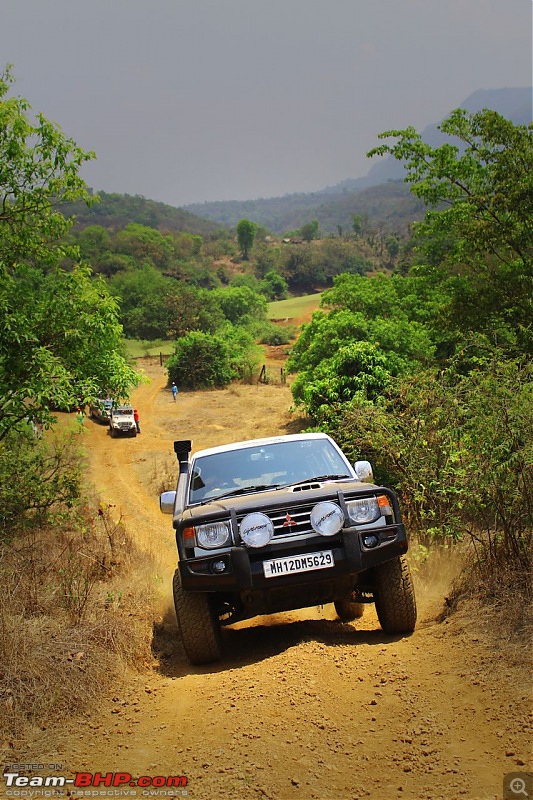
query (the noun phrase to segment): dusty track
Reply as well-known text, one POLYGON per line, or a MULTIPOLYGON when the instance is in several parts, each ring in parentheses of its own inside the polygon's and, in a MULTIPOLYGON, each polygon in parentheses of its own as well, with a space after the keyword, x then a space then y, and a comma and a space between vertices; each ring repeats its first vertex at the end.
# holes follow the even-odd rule
MULTIPOLYGON (((418 576, 420 622, 412 637, 384 636, 372 609, 356 624, 339 624, 331 607, 261 619, 224 631, 227 659, 215 667, 191 668, 178 642, 170 603, 170 577, 175 557, 171 524, 158 510, 158 493, 166 473, 173 473, 172 439, 193 438, 195 449, 227 441, 284 432, 291 426, 289 389, 275 386, 247 386, 205 393, 180 393, 176 404, 165 387, 164 370, 154 364, 146 369, 152 381, 139 387, 134 398, 141 415, 142 434, 135 439, 111 440, 105 428, 87 420, 85 438, 90 458, 90 478, 105 500, 116 505, 141 545, 159 557, 168 589, 154 646, 160 655, 147 675, 134 678, 74 726, 57 750, 46 755, 73 771, 128 771, 135 775, 187 775, 189 797, 198 800, 268 798, 275 800, 309 800, 313 798, 388 800, 394 798, 438 800, 501 798, 503 774, 527 769, 529 749, 526 719, 530 704, 527 681, 517 668, 497 665, 474 626, 454 618, 445 624, 435 621, 446 590, 447 565, 435 566, 432 582, 418 576)), ((176 790, 158 789, 160 798, 181 796, 176 790)), ((118 796, 105 789, 103 796, 118 796)))

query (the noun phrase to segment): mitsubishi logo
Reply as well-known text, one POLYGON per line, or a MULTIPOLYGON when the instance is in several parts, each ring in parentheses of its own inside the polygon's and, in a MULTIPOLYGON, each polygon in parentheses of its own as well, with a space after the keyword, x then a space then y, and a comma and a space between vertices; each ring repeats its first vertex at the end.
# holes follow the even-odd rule
POLYGON ((297 525, 297 522, 293 520, 289 514, 288 512, 283 523, 283 527, 289 527, 293 525, 297 525))

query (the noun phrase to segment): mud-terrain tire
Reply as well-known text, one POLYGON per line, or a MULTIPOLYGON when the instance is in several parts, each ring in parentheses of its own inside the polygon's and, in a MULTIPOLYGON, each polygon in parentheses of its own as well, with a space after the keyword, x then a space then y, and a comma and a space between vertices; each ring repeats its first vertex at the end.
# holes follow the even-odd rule
POLYGON ((113 438, 117 437, 116 436, 116 432, 114 428, 112 427, 109 428, 110 436, 113 438))
POLYGON ((409 566, 404 556, 399 556, 374 568, 375 580, 375 603, 378 619, 383 630, 388 634, 408 633, 414 631, 417 615, 415 594, 409 566))
POLYGON ((187 656, 191 664, 198 665, 220 660, 222 653, 221 633, 219 620, 212 608, 208 593, 192 592, 183 589, 179 569, 174 573, 173 584, 173 594, 177 620, 183 645, 187 656))
POLYGON ((350 622, 363 616, 364 610, 364 604, 362 603, 353 601, 348 598, 334 601, 334 606, 339 619, 343 622, 350 622))

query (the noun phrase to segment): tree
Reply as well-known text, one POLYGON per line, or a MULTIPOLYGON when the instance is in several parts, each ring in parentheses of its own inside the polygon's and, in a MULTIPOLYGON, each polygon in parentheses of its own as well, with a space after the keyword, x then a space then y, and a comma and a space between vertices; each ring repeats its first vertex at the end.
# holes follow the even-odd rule
POLYGON ((212 295, 220 308, 226 319, 235 325, 247 317, 252 317, 256 319, 261 319, 266 317, 267 302, 264 296, 255 292, 247 286, 230 287, 214 290, 212 295))
POLYGON ((312 375, 302 372, 296 378, 292 386, 292 392, 296 404, 304 407, 308 415, 318 422, 324 422, 339 412, 339 408, 357 398, 362 402, 374 401, 384 393, 390 384, 392 378, 389 361, 384 353, 374 344, 364 341, 359 341, 342 346, 330 358, 322 360, 312 375))
POLYGON ((86 261, 90 263, 94 268, 102 256, 106 256, 111 249, 111 237, 108 230, 98 225, 90 225, 83 229, 76 237, 76 243, 79 248, 81 257, 86 261))
POLYGON ((35 262, 42 266, 55 265, 59 259, 71 253, 64 239, 71 225, 57 207, 70 201, 83 200, 90 204, 91 199, 84 182, 78 174, 81 165, 95 156, 91 153, 83 151, 54 124, 38 114, 35 124, 29 120, 30 105, 24 99, 6 96, 14 79, 9 65, 0 76, 0 259, 1 277, 21 263, 35 262))
POLYGON ((226 385, 247 372, 251 373, 257 363, 261 350, 256 346, 250 333, 243 328, 233 326, 228 323, 226 327, 222 328, 214 335, 194 330, 176 341, 175 353, 167 361, 169 379, 176 382, 178 386, 194 389, 226 385))
POLYGON ((225 321, 222 311, 216 301, 212 291, 182 284, 177 286, 171 294, 167 296, 166 301, 170 320, 168 334, 176 339, 183 336, 192 331, 202 331, 206 333, 214 333, 225 321))
POLYGON ((248 261, 250 251, 253 245, 257 227, 254 223, 247 219, 241 219, 237 225, 237 235, 238 243, 243 259, 248 261))
POLYGON ((319 230, 319 221, 315 219, 310 222, 306 223, 300 228, 299 233, 306 243, 318 238, 319 230))
POLYGON ((174 354, 168 359, 167 364, 169 379, 181 387, 195 389, 227 385, 235 376, 231 364, 230 352, 226 343, 218 336, 198 331, 191 331, 177 341, 174 354))
POLYGON ((317 273, 316 267, 313 262, 311 249, 303 245, 289 245, 282 253, 280 261, 280 273, 286 280, 290 288, 296 290, 308 290, 312 291, 317 284, 322 284, 324 277, 322 272, 317 273))
POLYGON ((453 234, 454 247, 449 251, 449 257, 456 262, 484 263, 487 252, 495 255, 499 261, 509 263, 515 260, 531 263, 533 236, 533 199, 532 184, 533 162, 533 126, 515 125, 496 112, 487 109, 470 115, 465 109, 456 109, 439 127, 442 132, 462 142, 462 152, 457 144, 448 143, 436 148, 427 145, 413 128, 382 133, 378 138, 399 137, 397 144, 376 146, 368 155, 390 154, 405 163, 407 170, 406 179, 411 185, 411 191, 433 207, 444 203, 449 208, 430 213, 417 231, 433 236, 453 234))
POLYGON ((271 270, 266 273, 262 282, 261 283, 261 292, 271 301, 279 300, 287 298, 288 294, 288 288, 287 283, 283 277, 279 273, 274 270, 271 270))
POLYGON ((385 238, 385 247, 389 256, 389 262, 388 266, 393 267, 395 259, 398 255, 400 248, 400 244, 399 240, 397 236, 392 235, 385 238))
POLYGON ((497 113, 488 109, 472 114, 458 108, 438 127, 453 140, 435 148, 427 145, 413 128, 383 132, 379 138, 397 137, 398 142, 377 146, 368 154, 390 154, 405 164, 412 192, 435 209, 428 211, 424 221, 415 226, 418 247, 433 281, 449 281, 452 291, 445 325, 463 332, 472 330, 490 333, 496 341, 521 348, 531 348, 530 328, 532 315, 533 278, 533 125, 515 125, 497 113))
POLYGON ((174 244, 171 236, 161 234, 158 230, 135 223, 130 223, 121 231, 115 237, 114 249, 118 252, 134 257, 138 264, 148 263, 162 270, 170 266, 174 252, 174 244))
POLYGON ((78 249, 67 244, 67 233, 72 224, 57 208, 65 201, 91 200, 86 187, 78 173, 81 164, 91 157, 67 138, 57 126, 38 114, 36 123, 29 122, 29 104, 23 99, 6 97, 12 81, 9 67, 0 80, 0 440, 25 419, 47 424, 53 420, 49 406, 86 403, 105 390, 124 398, 139 379, 121 354, 122 329, 118 321, 118 306, 102 280, 93 280, 89 269, 78 264, 78 249), (60 268, 63 263, 69 264, 69 270, 60 268))
POLYGON ((125 334, 130 338, 147 339, 165 338, 168 334, 171 322, 171 316, 167 300, 175 286, 175 281, 162 275, 155 267, 146 262, 140 268, 117 272, 110 281, 110 289, 120 300, 121 319, 125 334))

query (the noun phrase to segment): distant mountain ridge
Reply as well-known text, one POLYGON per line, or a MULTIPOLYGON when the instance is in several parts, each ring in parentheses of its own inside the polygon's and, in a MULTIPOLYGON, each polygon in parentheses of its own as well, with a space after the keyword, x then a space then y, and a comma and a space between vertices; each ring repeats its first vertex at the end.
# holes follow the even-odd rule
MULTIPOLYGON (((272 198, 242 201, 222 201, 191 204, 179 208, 136 195, 99 192, 100 202, 88 208, 84 203, 70 204, 62 209, 67 216, 75 215, 77 230, 96 224, 114 232, 121 229, 132 221, 163 231, 184 232, 208 236, 221 227, 232 229, 245 217, 278 235, 297 229, 310 220, 318 219, 322 233, 337 233, 350 231, 354 214, 367 218, 370 226, 392 232, 402 232, 414 221, 424 216, 426 206, 411 193, 403 180, 404 172, 401 164, 391 156, 375 162, 364 177, 350 178, 312 193, 298 193, 272 198)), ((461 106, 471 112, 491 107, 516 124, 530 124, 532 117, 532 88, 506 88, 494 90, 478 90, 468 97, 461 106)), ((433 146, 441 145, 446 139, 438 129, 437 123, 426 127, 421 134, 424 141, 433 146)))
MULTIPOLYGON (((465 109, 472 114, 487 108, 492 109, 516 124, 529 124, 532 120, 532 107, 533 99, 532 88, 501 88, 503 89, 478 90, 469 96, 459 107, 465 109)), ((359 178, 346 180, 332 187, 331 192, 335 193, 346 189, 350 191, 380 184, 392 180, 403 180, 404 174, 404 168, 394 157, 390 156, 385 159, 381 159, 372 166, 366 176, 359 178)), ((433 147, 437 147, 450 139, 437 128, 440 122, 426 126, 421 133, 423 141, 433 147)))
MULTIPOLYGON (((366 176, 348 179, 315 192, 291 194, 280 197, 243 201, 217 201, 184 205, 184 209, 196 215, 228 227, 235 227, 240 219, 245 218, 264 226, 276 234, 298 227, 313 218, 318 219, 322 230, 326 232, 335 232, 339 225, 345 227, 350 225, 354 214, 366 215, 391 229, 399 229, 408 223, 423 216, 424 208, 411 194, 407 186, 403 183, 404 167, 390 155, 373 164, 366 176), (402 211, 399 217, 394 214, 390 202, 394 198, 402 201, 402 211)), ((459 106, 474 114, 484 108, 491 108, 517 124, 529 124, 532 119, 533 94, 531 87, 523 88, 479 89, 471 95, 459 106)), ((422 139, 432 146, 439 146, 448 138, 438 130, 438 122, 427 126, 421 133, 422 139)))

